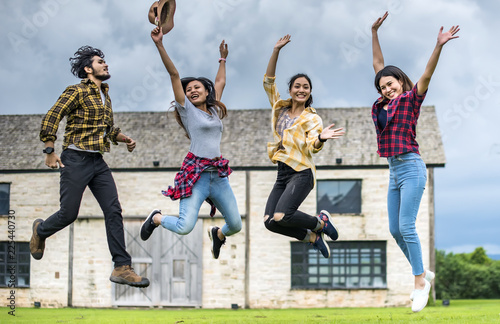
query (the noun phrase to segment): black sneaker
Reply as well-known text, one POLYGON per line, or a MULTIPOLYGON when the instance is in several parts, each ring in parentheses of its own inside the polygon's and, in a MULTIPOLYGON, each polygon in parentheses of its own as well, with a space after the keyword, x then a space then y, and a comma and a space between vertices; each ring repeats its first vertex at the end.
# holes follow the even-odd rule
POLYGON ((318 232, 316 238, 315 242, 312 244, 314 249, 319 250, 322 255, 326 258, 329 258, 330 256, 330 252, 328 244, 324 241, 324 233, 322 232, 318 232))
POLYGON ((339 233, 337 228, 331 221, 331 216, 328 211, 324 210, 322 210, 319 215, 319 218, 324 222, 324 226, 320 231, 324 232, 327 235, 334 241, 338 239, 339 237, 339 233))
POLYGON ((144 222, 141 227, 140 234, 142 240, 144 241, 148 240, 151 235, 153 231, 159 225, 154 224, 153 217, 157 214, 161 214, 161 210, 155 209, 149 215, 144 222))
POLYGON ((222 240, 220 240, 217 234, 219 229, 219 227, 215 226, 213 226, 208 229, 208 233, 209 237, 212 242, 212 249, 211 247, 212 254, 214 259, 218 259, 220 253, 220 249, 222 245, 226 243, 226 237, 222 240))

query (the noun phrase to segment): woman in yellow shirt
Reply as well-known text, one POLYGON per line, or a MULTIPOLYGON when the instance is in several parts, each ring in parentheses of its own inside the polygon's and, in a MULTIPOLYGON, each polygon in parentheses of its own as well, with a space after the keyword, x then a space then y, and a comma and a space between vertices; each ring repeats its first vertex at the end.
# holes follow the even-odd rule
POLYGON ((317 114, 315 109, 310 106, 313 100, 311 95, 312 85, 310 78, 304 74, 297 74, 292 77, 289 83, 289 93, 291 98, 285 100, 281 99, 275 84, 275 71, 280 50, 290 42, 291 35, 286 35, 277 42, 269 61, 264 81, 264 87, 272 108, 272 125, 274 141, 268 144, 268 153, 272 162, 278 164, 278 173, 276 182, 269 196, 265 210, 264 224, 270 231, 295 238, 300 241, 312 243, 314 248, 320 251, 326 259, 330 256, 329 248, 324 239, 325 232, 333 240, 338 239, 338 231, 331 221, 328 211, 323 211, 317 216, 312 216, 298 210, 300 205, 308 195, 315 185, 315 168, 312 158, 312 153, 320 152, 326 140, 340 138, 344 133, 342 128, 333 129, 334 123, 323 129, 321 117, 317 114))

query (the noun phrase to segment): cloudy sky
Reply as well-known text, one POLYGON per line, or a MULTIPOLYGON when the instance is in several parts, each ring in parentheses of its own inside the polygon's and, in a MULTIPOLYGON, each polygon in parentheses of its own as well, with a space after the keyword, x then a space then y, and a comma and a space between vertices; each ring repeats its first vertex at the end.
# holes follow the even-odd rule
MULTIPOLYGON (((454 252, 469 252, 478 246, 484 246, 489 254, 500 254, 500 108, 500 44, 498 40, 500 2, 473 0, 309 0, 178 0, 174 30, 164 38, 164 43, 182 76, 215 76, 218 65, 218 45, 223 38, 229 45, 227 84, 223 100, 230 109, 267 108, 268 103, 261 84, 269 56, 277 39, 288 33, 292 35, 292 42, 282 51, 277 71, 279 87, 284 94, 288 77, 298 72, 307 72, 313 81, 314 107, 349 107, 370 106, 378 96, 373 86, 370 27, 374 20, 387 10, 391 13, 379 32, 386 63, 399 66, 415 81, 419 78, 433 49, 440 26, 460 25, 460 38, 446 43, 424 104, 436 106, 447 157, 446 168, 436 170, 436 247, 454 252)), ((102 49, 110 66, 110 91, 115 111, 165 111, 173 97, 169 82, 149 35, 152 27, 146 19, 151 1, 1 0, 0 5, 0 114, 23 114, 46 113, 66 86, 79 82, 71 73, 68 60, 79 47, 87 44, 102 49)))

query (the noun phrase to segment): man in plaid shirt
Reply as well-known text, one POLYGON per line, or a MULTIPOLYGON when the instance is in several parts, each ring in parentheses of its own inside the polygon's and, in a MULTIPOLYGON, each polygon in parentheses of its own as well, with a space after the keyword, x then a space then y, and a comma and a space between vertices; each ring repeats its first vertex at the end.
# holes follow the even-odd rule
POLYGON ((149 280, 136 274, 131 266, 131 257, 126 250, 122 216, 115 183, 109 168, 103 159, 103 153, 110 150, 110 141, 116 145, 120 142, 124 142, 129 152, 133 151, 136 145, 135 141, 122 133, 120 129, 114 126, 111 102, 108 93, 109 87, 104 81, 110 78, 104 55, 100 50, 87 46, 82 46, 70 60, 73 74, 82 79, 81 83, 67 87, 55 104, 44 117, 41 124, 40 139, 45 143, 46 165, 53 170, 60 166, 60 210, 45 220, 38 219, 33 222, 33 232, 30 244, 30 252, 37 261, 43 257, 46 239, 75 221, 77 217, 84 190, 88 186, 100 205, 104 215, 108 245, 114 264, 114 269, 110 277, 111 282, 138 287, 149 287, 149 280), (59 123, 65 115, 67 119, 61 157, 54 152, 54 144, 59 123))

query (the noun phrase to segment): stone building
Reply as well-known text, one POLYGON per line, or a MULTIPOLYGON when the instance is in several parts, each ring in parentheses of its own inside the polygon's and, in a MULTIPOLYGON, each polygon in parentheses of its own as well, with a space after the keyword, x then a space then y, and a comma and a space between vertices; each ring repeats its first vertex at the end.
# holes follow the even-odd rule
MULTIPOLYGON (((149 277, 152 283, 149 288, 137 289, 112 284, 109 280, 112 264, 106 241, 102 212, 91 193, 85 192, 78 219, 73 225, 47 239, 44 257, 39 262, 28 255, 32 223, 37 218, 46 218, 59 208, 59 172, 46 168, 38 135, 42 115, 4 115, 0 117, 0 262, 0 290, 3 296, 15 289, 16 306, 30 306, 39 301, 42 307, 101 307, 124 306, 229 308, 232 304, 252 308, 394 306, 409 305, 409 294, 413 288, 411 268, 389 233, 386 209, 386 195, 389 173, 386 160, 377 156, 375 134, 369 108, 317 109, 325 124, 334 123, 347 131, 343 139, 327 142, 323 150, 315 156, 318 183, 300 209, 313 215, 323 208, 329 209, 340 231, 340 240, 330 243, 332 258, 324 259, 308 245, 267 231, 263 224, 264 206, 276 177, 276 167, 267 159, 266 144, 271 137, 270 110, 231 110, 224 123, 222 151, 234 170, 230 180, 243 221, 242 232, 228 238, 218 261, 211 258, 208 226, 224 224, 220 214, 210 219, 208 205, 203 204, 197 225, 190 235, 179 236, 159 227, 147 243, 140 240, 139 229, 146 215, 154 208, 160 208, 164 214, 178 215, 178 203, 162 196, 160 191, 172 183, 190 144, 170 113, 158 112, 115 113, 115 124, 139 143, 134 153, 128 153, 123 144, 113 147, 105 159, 113 171, 123 211, 127 247, 132 256, 136 272, 149 277), (15 269, 15 288, 8 287, 12 265, 15 269), (12 237, 15 242, 16 258, 12 262, 11 255, 12 237)), ((422 156, 428 167, 428 181, 417 219, 417 226, 422 245, 425 267, 434 268, 434 168, 445 166, 445 156, 434 107, 423 107, 418 128, 418 138, 422 156)), ((61 125, 55 151, 60 155, 64 125, 61 125)))

